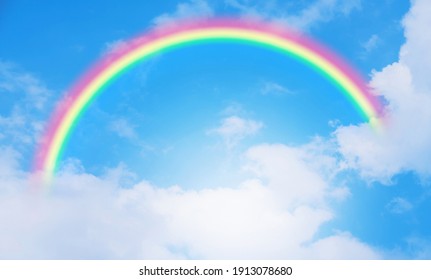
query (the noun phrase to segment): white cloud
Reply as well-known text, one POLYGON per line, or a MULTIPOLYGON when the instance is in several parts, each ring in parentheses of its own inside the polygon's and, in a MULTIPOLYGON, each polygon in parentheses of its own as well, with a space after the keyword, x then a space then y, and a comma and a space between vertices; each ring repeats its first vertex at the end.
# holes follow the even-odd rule
POLYGON ((317 0, 302 10, 296 15, 288 15, 277 20, 278 21, 297 28, 301 30, 306 30, 314 26, 319 23, 326 22, 331 20, 338 15, 342 15, 347 16, 353 11, 359 9, 361 6, 361 0, 349 0, 345 1, 341 0, 317 0))
POLYGON ((320 23, 329 21, 340 15, 347 16, 352 12, 361 8, 361 0, 317 0, 307 5, 298 11, 290 11, 293 7, 292 3, 288 3, 280 1, 261 1, 239 0, 226 0, 225 3, 234 8, 237 9, 247 17, 259 18, 276 22, 301 30, 307 30, 315 26, 320 23))
POLYGON ((42 130, 43 126, 42 122, 32 119, 31 114, 28 112, 23 111, 23 109, 19 107, 14 107, 10 115, 5 117, 0 116, 0 128, 2 129, 3 141, 10 141, 17 144, 30 145, 35 143, 38 138, 34 135, 38 135, 42 130))
POLYGON ((0 146, 0 196, 10 194, 8 193, 19 191, 26 187, 26 174, 19 169, 19 160, 21 159, 21 155, 15 150, 10 147, 6 146, 0 146))
POLYGON ((401 214, 409 211, 412 210, 413 206, 409 201, 403 198, 399 197, 394 197, 386 206, 386 208, 391 212, 395 214, 401 214))
POLYGON ((375 34, 373 34, 363 45, 363 47, 367 53, 370 52, 375 49, 378 45, 380 40, 379 36, 375 34))
POLYGON ((351 196, 351 193, 349 188, 344 186, 345 187, 340 187, 336 188, 329 194, 330 196, 331 197, 338 201, 342 201, 351 196))
POLYGON ((270 95, 268 94, 278 95, 291 94, 291 91, 285 87, 275 82, 272 82, 268 81, 263 84, 261 91, 263 95, 270 95))
POLYGON ((322 177, 319 173, 312 169, 306 158, 308 152, 304 149, 299 149, 281 145, 261 145, 248 149, 247 156, 252 162, 246 168, 253 171, 272 188, 277 190, 281 198, 286 205, 300 205, 304 203, 318 205, 322 203, 327 186, 327 182, 322 177))
POLYGON ((109 129, 114 132, 119 136, 130 140, 134 140, 138 139, 138 136, 134 126, 127 121, 127 120, 123 118, 118 118, 120 119, 113 120, 109 125, 109 129))
POLYGON ((254 135, 263 127, 263 123, 257 121, 246 119, 241 118, 237 116, 229 116, 231 117, 224 118, 221 122, 220 126, 209 130, 207 134, 213 134, 221 136, 224 140, 226 145, 230 148, 233 147, 246 137, 254 135))
POLYGON ((226 5, 227 5, 232 8, 234 8, 238 10, 243 14, 250 17, 260 17, 264 15, 259 13, 267 13, 275 8, 275 5, 273 5, 277 2, 272 0, 268 1, 263 1, 243 0, 225 0, 226 5))
POLYGON ((207 1, 203 0, 190 0, 190 1, 179 3, 176 8, 175 12, 171 13, 165 13, 157 17, 153 20, 153 24, 157 27, 168 25, 175 23, 175 21, 180 20, 186 19, 207 18, 212 16, 214 12, 213 13, 213 8, 209 5, 207 1))
POLYGON ((130 183, 131 174, 123 166, 109 171, 101 178, 86 173, 75 163, 60 172, 50 195, 46 196, 27 194, 15 187, 29 187, 28 181, 22 179, 23 172, 18 172, 16 166, 10 166, 10 160, 15 157, 12 152, 0 154, 0 171, 0 182, 8 182, 9 191, 5 192, 5 184, 1 184, 0 201, 0 258, 35 259, 39 258, 60 259, 66 258, 79 259, 180 259, 184 258, 221 259, 347 258, 378 258, 379 254, 370 247, 348 234, 335 234, 322 239, 317 236, 320 226, 334 217, 325 200, 331 189, 319 172, 306 164, 309 157, 307 150, 279 145, 262 145, 251 148, 247 154, 250 165, 254 166, 254 173, 236 188, 224 188, 189 190, 178 186, 162 189, 143 181, 124 188, 124 182, 130 183))
POLYGON ((338 16, 347 16, 352 12, 361 8, 361 0, 316 0, 297 11, 293 11, 294 4, 275 0, 265 1, 243 0, 225 0, 224 5, 216 5, 216 3, 204 0, 190 0, 178 4, 175 11, 171 13, 165 13, 157 17, 153 20, 153 24, 157 27, 173 24, 178 20, 187 19, 201 19, 208 18, 214 15, 217 9, 221 11, 227 6, 234 9, 241 15, 248 18, 257 18, 280 23, 302 30, 306 30, 315 26, 320 23, 329 21, 338 16))
POLYGON ((4 105, 2 109, 6 112, 0 116, 0 141, 24 145, 32 144, 36 141, 37 137, 43 128, 43 122, 34 117, 45 113, 49 97, 54 93, 49 89, 37 78, 33 75, 20 69, 12 63, 6 62, 0 60, 0 94, 3 96, 13 95, 12 99, 14 103, 4 105))
POLYGON ((320 23, 329 21, 338 16, 347 16, 354 11, 361 8, 361 0, 316 0, 297 11, 292 9, 296 6, 294 3, 287 3, 284 1, 272 0, 266 1, 244 0, 225 0, 224 5, 218 5, 214 2, 203 0, 190 0, 177 5, 175 12, 162 14, 153 20, 154 25, 159 26, 169 25, 180 19, 208 18, 214 15, 216 10, 227 7, 235 9, 241 15, 248 18, 257 18, 276 22, 286 24, 290 27, 306 30, 315 26, 320 23))
POLYGON ((431 82, 427 73, 431 73, 431 39, 424 35, 431 24, 431 2, 422 0, 413 1, 412 7, 403 22, 405 30, 406 42, 400 50, 399 61, 387 66, 382 71, 373 71, 371 84, 377 93, 383 96, 388 101, 387 112, 387 122, 381 135, 376 134, 368 125, 351 126, 338 128, 334 134, 340 147, 340 151, 346 159, 349 166, 358 170, 364 178, 390 183, 393 175, 412 170, 424 178, 431 176, 431 109, 431 82))
POLYGON ((38 110, 44 110, 47 100, 52 93, 40 80, 33 75, 27 72, 20 70, 17 66, 12 63, 3 61, 0 58, 0 92, 12 94, 17 95, 21 95, 24 99, 25 106, 29 106, 38 110))
POLYGON ((236 102, 231 102, 226 108, 222 110, 221 114, 224 116, 241 115, 245 114, 246 112, 246 111, 241 104, 236 102))
MULTIPOLYGON (((179 20, 205 19, 210 17, 214 14, 213 7, 205 0, 189 0, 177 4, 175 11, 170 13, 164 13, 156 17, 152 20, 152 24, 157 28, 167 26, 174 24, 179 20)), ((115 54, 124 50, 128 47, 128 42, 123 39, 118 39, 105 43, 101 53, 102 55, 106 55, 115 54)), ((0 88, 3 86, 0 82, 0 88)))
POLYGON ((423 260, 427 260, 431 259, 431 244, 430 240, 415 236, 413 236, 407 239, 407 240, 410 256, 411 257, 415 259, 423 260))
POLYGON ((105 43, 105 45, 102 51, 102 55, 105 55, 114 54, 118 52, 120 52, 127 48, 127 46, 128 46, 126 41, 122 39, 118 39, 116 40, 115 40, 105 43))
POLYGON ((333 236, 328 237, 320 240, 311 245, 309 258, 316 259, 339 259, 339 256, 345 255, 348 251, 349 259, 378 259, 381 257, 368 246, 358 240, 352 236, 348 233, 340 233, 333 236))

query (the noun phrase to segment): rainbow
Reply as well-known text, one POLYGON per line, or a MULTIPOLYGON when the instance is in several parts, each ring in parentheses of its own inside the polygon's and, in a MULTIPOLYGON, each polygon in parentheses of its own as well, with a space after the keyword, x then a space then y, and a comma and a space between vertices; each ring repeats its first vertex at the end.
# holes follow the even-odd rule
POLYGON ((68 138, 77 122, 88 106, 105 87, 118 76, 136 64, 157 54, 175 48, 198 43, 208 43, 216 41, 229 42, 242 42, 267 47, 286 54, 303 62, 317 71, 340 89, 364 118, 368 122, 375 128, 381 126, 380 114, 381 110, 380 104, 376 98, 369 90, 366 84, 357 73, 342 60, 333 53, 314 41, 299 34, 281 27, 261 22, 230 19, 216 19, 197 22, 183 22, 170 27, 160 28, 131 40, 122 48, 113 53, 109 54, 88 71, 71 89, 57 107, 49 123, 36 155, 35 164, 35 171, 41 176, 45 185, 49 185, 55 173, 60 158, 68 138))

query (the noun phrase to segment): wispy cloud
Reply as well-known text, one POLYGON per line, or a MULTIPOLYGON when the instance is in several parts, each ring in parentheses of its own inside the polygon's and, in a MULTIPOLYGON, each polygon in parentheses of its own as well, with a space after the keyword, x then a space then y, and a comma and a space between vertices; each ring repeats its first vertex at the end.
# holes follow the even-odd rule
POLYGON ((138 136, 134 126, 127 121, 127 120, 123 118, 119 118, 110 122, 109 127, 110 130, 115 133, 119 136, 130 140, 137 140, 138 136))
POLYGON ((226 6, 242 16, 249 18, 257 18, 284 24, 290 27, 302 30, 307 30, 311 28, 316 27, 319 23, 328 22, 339 16, 349 16, 353 11, 361 9, 361 0, 316 0, 298 9, 294 3, 288 3, 278 0, 263 1, 249 0, 225 0, 223 6, 213 1, 199 0, 189 0, 178 4, 174 12, 165 13, 155 18, 152 23, 156 26, 162 26, 174 23, 178 20, 185 19, 207 18, 224 11, 226 6))
POLYGON ((313 27, 322 22, 327 22, 331 20, 335 17, 339 15, 348 16, 352 11, 357 10, 361 8, 361 0, 349 0, 345 1, 341 0, 318 0, 306 7, 302 10, 296 15, 288 15, 281 17, 276 21, 287 23, 286 24, 293 26, 302 30, 306 30, 313 27))
POLYGON ((263 1, 241 0, 226 0, 225 3, 233 8, 237 9, 245 16, 259 18, 287 25, 287 26, 301 30, 307 30, 316 26, 320 23, 331 21, 333 19, 338 16, 347 16, 354 11, 361 8, 361 0, 317 0, 298 10, 293 11, 294 7, 292 3, 287 3, 284 1, 263 1))
POLYGON ((377 34, 373 34, 363 45, 364 50, 368 53, 374 50, 378 45, 380 41, 380 39, 378 35, 377 34))
POLYGON ((395 214, 401 214, 409 211, 412 210, 413 206, 409 201, 403 198, 399 197, 394 197, 386 206, 387 210, 395 214))
POLYGON ((292 92, 287 88, 275 82, 270 81, 266 81, 262 86, 261 93, 264 95, 278 95, 291 94, 292 92))
POLYGON ((214 13, 213 9, 207 1, 203 0, 192 0, 184 2, 178 4, 175 11, 170 13, 165 13, 157 17, 153 20, 153 24, 157 27, 163 26, 175 23, 178 20, 185 19, 206 18, 211 17, 214 13))
POLYGON ((18 66, 13 63, 4 61, 0 59, 0 91, 6 94, 8 93, 11 94, 20 95, 25 103, 25 105, 30 106, 38 110, 43 110, 50 95, 52 95, 52 91, 47 88, 40 80, 33 75, 25 71, 21 70, 18 66))
POLYGON ((115 40, 105 43, 104 47, 102 51, 102 55, 105 55, 114 54, 123 50, 127 47, 127 43, 125 40, 121 39, 116 39, 118 40, 115 40))
POLYGON ((263 127, 263 123, 254 120, 246 119, 236 116, 230 116, 222 120, 220 126, 209 130, 207 133, 211 135, 211 134, 221 136, 224 140, 227 147, 231 148, 238 144, 242 140, 246 137, 254 135, 263 127))
POLYGON ((14 102, 3 106, 4 114, 0 116, 0 140, 8 141, 8 143, 22 144, 26 145, 34 143, 43 128, 43 123, 40 119, 36 117, 44 114, 48 104, 49 97, 53 95, 53 91, 47 88, 42 81, 33 75, 21 69, 13 63, 0 60, 0 98, 5 98, 11 95, 14 102))

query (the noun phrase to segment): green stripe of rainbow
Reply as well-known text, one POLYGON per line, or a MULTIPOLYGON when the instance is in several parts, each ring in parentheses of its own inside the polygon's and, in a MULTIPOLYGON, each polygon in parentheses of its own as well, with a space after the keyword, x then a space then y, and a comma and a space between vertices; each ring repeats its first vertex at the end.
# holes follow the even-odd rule
POLYGON ((61 153, 74 126, 87 107, 101 90, 112 80, 136 63, 153 55, 171 48, 193 43, 217 40, 246 42, 266 46, 285 53, 298 59, 311 66, 325 76, 332 82, 351 100, 353 104, 368 122, 375 128, 382 126, 379 118, 380 108, 379 102, 369 92, 366 85, 354 71, 332 53, 316 43, 293 32, 260 22, 247 22, 236 20, 212 20, 198 23, 187 23, 164 31, 158 30, 129 42, 128 47, 114 55, 109 56, 89 71, 67 95, 57 108, 50 122, 36 157, 35 170, 41 173, 45 185, 49 184, 54 175, 61 153))

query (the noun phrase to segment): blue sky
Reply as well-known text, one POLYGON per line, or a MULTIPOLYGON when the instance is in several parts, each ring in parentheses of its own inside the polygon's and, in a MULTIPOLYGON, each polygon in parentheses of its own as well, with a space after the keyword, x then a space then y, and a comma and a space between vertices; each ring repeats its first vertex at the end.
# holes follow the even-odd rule
POLYGON ((429 259, 431 255, 430 195, 431 137, 430 123, 431 85, 427 77, 431 63, 431 40, 425 36, 430 22, 431 5, 426 0, 406 1, 330 0, 282 1, 227 0, 223 1, 191 0, 147 4, 141 1, 97 1, 73 3, 18 1, 6 1, 0 8, 0 252, 0 258, 77 258, 81 259, 134 258, 205 258, 266 258, 271 259, 302 258, 374 258, 429 259), (159 55, 138 65, 112 83, 89 108, 74 131, 67 146, 56 182, 47 196, 28 194, 31 161, 39 138, 52 110, 67 90, 93 63, 131 38, 159 26, 187 18, 208 18, 217 16, 251 17, 292 27, 327 45, 357 68, 387 105, 385 110, 390 121, 385 136, 376 135, 337 89, 308 67, 286 56, 253 46, 228 43, 192 46, 159 55))

